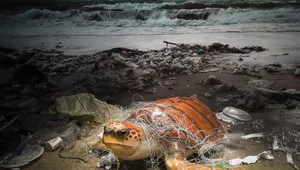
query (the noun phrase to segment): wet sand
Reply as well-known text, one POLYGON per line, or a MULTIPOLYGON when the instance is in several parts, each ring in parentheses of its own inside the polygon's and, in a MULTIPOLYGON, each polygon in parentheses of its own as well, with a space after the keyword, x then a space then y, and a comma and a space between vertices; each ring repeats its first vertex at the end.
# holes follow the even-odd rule
MULTIPOLYGON (((275 62, 281 62, 289 65, 297 63, 299 64, 300 60, 299 56, 300 52, 300 32, 261 33, 216 33, 194 34, 155 35, 146 35, 114 36, 0 36, 0 46, 4 47, 21 48, 28 48, 30 49, 35 48, 43 50, 55 49, 57 45, 60 46, 57 50, 63 51, 67 54, 77 55, 90 54, 104 50, 117 47, 124 47, 143 50, 147 50, 160 49, 166 46, 162 41, 168 41, 176 43, 209 45, 213 43, 218 42, 239 48, 246 46, 262 46, 268 49, 268 50, 262 53, 255 54, 253 58, 260 58, 259 63, 267 63, 270 61, 275 62), (285 53, 289 55, 281 55, 285 53)), ((259 62, 254 59, 250 61, 257 63, 259 62)))

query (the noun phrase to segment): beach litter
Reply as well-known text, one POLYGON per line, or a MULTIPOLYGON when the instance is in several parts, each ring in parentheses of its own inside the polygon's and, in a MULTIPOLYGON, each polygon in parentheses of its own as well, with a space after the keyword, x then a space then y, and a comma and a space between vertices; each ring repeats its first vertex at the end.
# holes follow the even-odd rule
MULTIPOLYGON (((174 81, 165 80, 171 76, 170 80, 178 74, 189 74, 214 72, 219 71, 219 68, 210 68, 218 66, 213 61, 216 57, 213 55, 222 52, 238 52, 244 54, 240 57, 246 57, 251 50, 260 51, 263 49, 257 47, 240 49, 234 48, 230 48, 226 45, 216 43, 210 47, 195 45, 176 44, 174 47, 148 51, 141 51, 122 48, 118 48, 105 51, 91 55, 75 56, 52 52, 42 51, 37 50, 30 53, 32 65, 39 70, 38 74, 41 73, 46 74, 52 80, 59 81, 62 77, 80 73, 83 78, 77 78, 74 82, 75 87, 73 93, 94 91, 98 90, 100 94, 105 92, 118 94, 121 90, 133 90, 155 93, 157 88, 153 87, 157 85, 164 86, 170 86, 178 83, 174 81), (133 70, 124 74, 129 69, 133 70)), ((83 138, 89 136, 91 130, 94 123, 102 123, 112 118, 111 111, 104 114, 102 112, 96 113, 96 109, 109 110, 115 107, 99 100, 93 95, 86 93, 76 95, 59 97, 55 101, 55 105, 50 110, 54 115, 66 117, 65 121, 55 120, 59 122, 40 121, 41 124, 46 123, 47 127, 41 131, 38 121, 45 118, 37 114, 41 111, 35 107, 40 105, 38 97, 48 93, 50 86, 48 80, 40 83, 34 84, 35 89, 32 91, 31 80, 39 82, 41 79, 34 75, 25 80, 21 75, 14 79, 20 84, 27 84, 22 90, 13 90, 20 88, 13 83, 5 85, 5 90, 9 89, 5 96, 12 98, 9 92, 13 92, 17 95, 21 94, 28 97, 21 100, 17 97, 13 100, 2 102, 0 104, 5 104, 6 108, 13 109, 17 109, 14 113, 15 120, 9 126, 17 120, 22 120, 20 124, 22 129, 34 132, 28 135, 31 143, 35 143, 43 145, 48 150, 53 150, 62 147, 71 149, 76 141, 79 137, 83 138), (70 123, 69 118, 80 120, 79 121, 70 123), (32 119, 25 119, 27 115, 32 119), (26 115, 20 114, 26 111, 26 115), (34 122, 30 126, 30 122, 34 122)), ((281 105, 283 98, 287 109, 294 109, 299 107, 300 92, 291 89, 279 91, 271 90, 274 83, 266 80, 261 79, 249 81, 248 86, 239 94, 228 97, 222 101, 227 105, 230 101, 234 107, 238 102, 240 109, 234 108, 233 111, 225 111, 215 114, 220 120, 230 123, 248 121, 252 120, 251 116, 245 111, 259 110, 258 105, 263 104, 265 105, 279 101, 281 105)), ((208 98, 216 98, 221 102, 221 98, 215 97, 215 93, 227 91, 231 87, 221 83, 223 82, 212 75, 200 84, 208 84, 215 85, 212 90, 206 93, 208 98)), ((239 65, 235 63, 230 64, 228 70, 232 71, 236 74, 243 74, 257 76, 253 73, 259 72, 260 66, 254 66, 243 64, 239 65)), ((297 114, 290 112, 286 112, 281 115, 286 116, 285 122, 291 122, 291 125, 299 126, 297 114)), ((242 137, 243 139, 247 139, 263 137, 260 133, 258 134, 249 134, 242 137)), ((274 63, 267 67, 271 70, 280 68, 280 64, 274 63)), ((243 163, 255 162, 256 157, 250 157, 251 161, 245 159, 243 163)), ((6 115, 0 118, 4 123, 10 120, 6 115)), ((292 155, 287 153, 287 160, 292 160, 292 155)), ((120 110, 117 106, 115 110, 120 110)), ((0 87, 4 87, 2 83, 0 87)), ((106 168, 110 168, 109 164, 106 168)))
POLYGON ((298 170, 298 168, 294 163, 292 156, 292 154, 290 153, 286 153, 286 158, 288 163, 296 170, 298 170))
POLYGON ((273 154, 272 156, 271 151, 263 151, 263 152, 255 156, 248 156, 244 158, 243 159, 239 158, 228 160, 228 164, 232 166, 235 166, 243 164, 252 164, 256 163, 259 159, 264 158, 262 159, 272 160, 274 159, 273 154))
POLYGON ((2 160, 0 162, 0 168, 14 168, 21 167, 28 164, 32 161, 36 159, 42 155, 44 151, 44 149, 42 146, 36 145, 26 145, 25 147, 18 151, 20 153, 12 153, 7 156, 2 160))
POLYGON ((56 104, 49 109, 53 113, 61 114, 74 119, 78 120, 82 122, 88 121, 96 123, 102 123, 112 118, 113 113, 119 112, 120 111, 118 107, 108 104, 95 98, 95 96, 91 94, 86 93, 83 93, 75 95, 61 97, 56 99, 55 103, 56 104))
POLYGON ((229 117, 223 114, 225 113, 221 112, 218 112, 217 114, 216 112, 216 117, 220 120, 227 123, 233 123, 234 124, 237 120, 233 118, 229 117))
POLYGON ((101 159, 100 163, 99 163, 95 166, 98 168, 103 168, 103 166, 105 170, 108 170, 112 169, 113 166, 115 166, 119 167, 119 161, 117 157, 111 152, 108 153, 110 154, 101 157, 101 159))
POLYGON ((250 134, 242 136, 241 135, 241 139, 248 140, 249 139, 256 138, 260 138, 264 137, 264 134, 262 133, 253 133, 255 134, 250 134))
POLYGON ((246 112, 240 109, 239 109, 232 107, 225 107, 223 110, 224 115, 237 120, 242 121, 251 121, 252 119, 252 117, 246 112))
POLYGON ((206 85, 215 85, 222 84, 222 80, 218 79, 216 76, 212 75, 209 76, 204 79, 205 80, 199 81, 199 84, 206 85))

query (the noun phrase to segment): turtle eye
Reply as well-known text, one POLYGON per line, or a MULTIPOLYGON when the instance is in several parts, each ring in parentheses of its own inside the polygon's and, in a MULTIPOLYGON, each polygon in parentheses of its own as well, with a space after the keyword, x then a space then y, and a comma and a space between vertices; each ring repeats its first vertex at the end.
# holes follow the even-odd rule
POLYGON ((129 130, 127 129, 124 129, 117 131, 117 136, 122 137, 130 135, 129 134, 129 130))

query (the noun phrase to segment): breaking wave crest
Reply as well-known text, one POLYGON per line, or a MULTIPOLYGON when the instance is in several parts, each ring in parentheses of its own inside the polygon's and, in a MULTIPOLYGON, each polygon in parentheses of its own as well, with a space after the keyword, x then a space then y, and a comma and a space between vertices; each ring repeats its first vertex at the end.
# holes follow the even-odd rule
POLYGON ((188 2, 179 4, 173 2, 163 3, 129 3, 103 4, 86 5, 76 9, 60 10, 39 9, 35 8, 26 10, 18 13, 5 10, 0 11, 0 18, 2 23, 0 27, 1 31, 0 35, 9 35, 20 34, 20 29, 24 30, 23 33, 30 32, 34 27, 36 31, 31 31, 31 34, 36 35, 44 34, 51 35, 82 34, 96 35, 125 34, 151 34, 155 32, 157 34, 164 33, 196 33, 218 31, 292 31, 300 31, 300 10, 298 2, 291 1, 283 5, 279 2, 251 3, 227 3, 209 4, 188 2), (52 31, 46 32, 47 28, 53 28, 52 31), (268 4, 268 8, 262 8, 268 4), (120 31, 120 27, 125 31, 120 31), (69 30, 67 34, 66 27, 69 30), (133 31, 135 29, 140 31, 133 31))

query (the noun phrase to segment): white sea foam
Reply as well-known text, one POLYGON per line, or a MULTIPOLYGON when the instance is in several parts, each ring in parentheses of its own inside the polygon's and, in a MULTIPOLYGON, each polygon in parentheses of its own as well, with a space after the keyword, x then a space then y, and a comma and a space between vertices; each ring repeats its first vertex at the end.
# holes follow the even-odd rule
POLYGON ((11 15, 7 12, 0 14, 1 21, 0 30, 0 35, 65 35, 116 35, 139 34, 160 34, 218 32, 225 32, 236 31, 240 32, 269 31, 300 31, 300 9, 285 7, 287 8, 264 9, 244 9, 230 8, 226 9, 212 8, 188 10, 183 9, 179 10, 167 10, 157 9, 158 5, 151 4, 143 8, 141 4, 122 3, 109 6, 112 10, 122 6, 127 11, 115 11, 97 10, 93 11, 77 10, 55 11, 44 9, 32 9, 16 15, 11 15), (192 20, 178 19, 177 16, 186 14, 199 15, 204 13, 211 13, 206 20, 192 20), (141 9, 147 9, 143 14, 141 9))
POLYGON ((166 5, 173 5, 177 4, 173 2, 167 3, 131 3, 127 2, 127 3, 107 4, 96 4, 83 6, 86 8, 90 8, 101 7, 107 10, 122 10, 126 11, 133 10, 151 10, 156 9, 162 7, 166 5))

